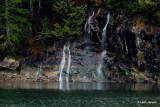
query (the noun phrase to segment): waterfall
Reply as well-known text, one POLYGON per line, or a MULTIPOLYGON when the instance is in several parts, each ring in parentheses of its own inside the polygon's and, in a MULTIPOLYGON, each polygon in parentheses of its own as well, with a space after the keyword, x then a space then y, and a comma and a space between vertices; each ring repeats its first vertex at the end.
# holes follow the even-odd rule
POLYGON ((97 69, 98 77, 101 78, 103 76, 102 71, 103 66, 104 62, 104 58, 105 58, 107 52, 104 50, 101 54, 100 61, 99 65, 97 69))
POLYGON ((104 63, 104 59, 106 56, 107 51, 103 49, 105 48, 104 47, 106 40, 107 27, 110 20, 110 12, 108 11, 107 19, 105 27, 103 29, 102 36, 102 40, 103 52, 101 54, 99 64, 97 69, 98 77, 98 78, 102 78, 103 75, 102 70, 104 63))
POLYGON ((68 61, 67 72, 67 76, 66 81, 69 82, 69 75, 71 62, 71 57, 70 48, 68 44, 68 61))
POLYGON ((136 41, 135 44, 136 42, 136 47, 139 48, 141 48, 142 41, 140 37, 136 37, 136 41))
POLYGON ((92 35, 91 28, 91 26, 92 18, 95 14, 94 10, 91 16, 90 16, 85 25, 85 29, 84 27, 85 33, 87 33, 88 35, 92 35))
POLYGON ((37 81, 40 75, 41 73, 42 75, 42 64, 40 64, 38 68, 38 74, 36 78, 37 81))
POLYGON ((102 45, 104 45, 106 41, 106 33, 108 24, 110 20, 110 11, 108 11, 107 19, 105 27, 103 28, 102 37, 102 45))
POLYGON ((64 45, 63 52, 62 60, 61 61, 59 69, 60 76, 59 77, 59 81, 62 82, 63 81, 62 76, 63 71, 65 66, 66 60, 66 53, 68 50, 68 63, 66 73, 66 81, 69 82, 69 76, 71 61, 71 56, 70 49, 70 45, 68 44, 69 45, 64 45))
POLYGON ((63 56, 60 64, 59 71, 60 74, 59 79, 60 83, 62 80, 62 72, 65 65, 66 54, 65 56, 65 54, 66 46, 64 44, 63 52, 63 56))

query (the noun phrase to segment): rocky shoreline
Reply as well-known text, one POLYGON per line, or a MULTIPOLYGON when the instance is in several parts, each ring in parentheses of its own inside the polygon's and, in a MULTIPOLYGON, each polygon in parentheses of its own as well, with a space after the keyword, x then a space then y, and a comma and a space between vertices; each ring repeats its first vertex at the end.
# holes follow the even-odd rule
MULTIPOLYGON (((46 72, 39 75, 39 77, 37 77, 38 73, 38 72, 31 71, 29 72, 23 71, 19 73, 14 71, 0 71, 0 82, 17 82, 21 81, 26 82, 48 82, 52 81, 54 82, 58 82, 58 71, 52 72, 54 71, 50 72, 46 72)), ((120 77, 118 77, 118 73, 113 75, 114 74, 109 74, 114 76, 108 76, 106 80, 104 81, 97 81, 93 79, 94 80, 89 80, 85 77, 87 76, 80 77, 78 74, 75 78, 75 75, 74 77, 70 77, 70 82, 101 82, 117 82, 122 83, 120 82, 133 83, 155 83, 160 84, 160 77, 154 76, 154 74, 152 73, 146 73, 141 72, 137 73, 132 73, 132 76, 120 77)))
MULTIPOLYGON (((70 70, 70 76, 69 81, 72 82, 119 82, 138 83, 160 83, 160 73, 155 73, 143 72, 137 71, 139 70, 135 67, 129 68, 120 68, 114 71, 109 71, 109 69, 105 75, 105 80, 99 80, 94 76, 96 67, 93 66, 79 67, 72 66, 70 70), (89 69, 90 71, 87 70, 89 69)), ((10 58, 6 58, 1 62, 0 63, 0 80, 1 82, 5 81, 19 82, 17 81, 32 82, 43 82, 48 81, 58 82, 59 73, 58 71, 59 67, 58 65, 54 66, 45 65, 41 65, 38 67, 30 67, 25 65, 21 65, 20 62, 14 59, 10 58)), ((64 74, 66 73, 64 70, 64 74)), ((65 75, 64 78, 65 80, 65 75)))

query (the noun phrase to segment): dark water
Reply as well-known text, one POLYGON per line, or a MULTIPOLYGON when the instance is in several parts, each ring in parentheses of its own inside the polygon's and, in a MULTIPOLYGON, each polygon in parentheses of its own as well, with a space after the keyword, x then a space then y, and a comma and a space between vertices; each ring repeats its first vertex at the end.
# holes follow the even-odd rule
POLYGON ((4 107, 2 106, 9 107, 20 107, 24 106, 24 107, 28 106, 35 107, 160 107, 160 86, 155 84, 138 84, 110 83, 67 83, 69 84, 63 83, 54 83, 51 82, 47 83, 0 83, 0 107, 4 107))

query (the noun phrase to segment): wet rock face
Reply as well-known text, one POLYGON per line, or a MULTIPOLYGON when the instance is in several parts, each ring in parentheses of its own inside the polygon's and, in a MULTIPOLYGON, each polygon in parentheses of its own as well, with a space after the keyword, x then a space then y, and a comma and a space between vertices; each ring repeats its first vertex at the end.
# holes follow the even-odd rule
POLYGON ((160 68, 159 64, 158 64, 160 60, 159 58, 160 50, 159 39, 160 41, 160 28, 149 25, 145 25, 141 26, 137 26, 133 28, 135 29, 133 29, 137 35, 136 45, 139 52, 139 53, 137 53, 138 61, 142 63, 139 63, 139 65, 144 65, 143 69, 144 69, 151 72, 158 72, 160 71, 159 67, 160 68), (139 54, 140 52, 142 53, 140 54, 139 54))
MULTIPOLYGON (((135 23, 130 25, 128 30, 129 30, 135 35, 133 36, 137 39, 134 40, 136 45, 135 49, 138 51, 134 51, 134 54, 138 57, 135 57, 137 61, 137 66, 138 66, 140 70, 144 71, 145 70, 151 72, 158 72, 160 71, 159 67, 160 67, 158 63, 160 61, 159 57, 160 47, 159 43, 160 37, 160 28, 152 26, 153 25, 146 25, 138 26, 137 21, 135 21, 135 23)), ((128 36, 130 36, 129 34, 128 36)))
MULTIPOLYGON (((140 71, 159 72, 160 72, 160 63, 159 65, 160 59, 160 27, 158 27, 151 25, 144 24, 140 25, 138 24, 139 16, 131 17, 127 17, 123 11, 119 11, 121 12, 111 14, 111 20, 108 27, 107 28, 107 36, 106 45, 107 54, 108 58, 106 59, 105 64, 107 68, 113 70, 112 68, 117 68, 125 67, 126 65, 130 67, 135 66, 137 66, 140 71), (114 59, 112 64, 108 62, 109 58, 114 59)), ((95 33, 93 33, 93 39, 92 37, 93 43, 90 47, 94 46, 93 45, 97 46, 97 48, 101 48, 98 50, 101 51, 102 46, 98 45, 101 43, 102 36, 101 38, 101 33, 106 22, 107 10, 101 9, 97 9, 93 18, 94 23, 91 31, 95 33)), ((93 55, 92 58, 94 58, 93 55)))
MULTIPOLYGON (((98 62, 99 56, 100 58, 99 52, 102 50, 92 42, 89 42, 83 35, 82 37, 72 43, 71 44, 70 48, 71 54, 71 66, 90 66, 94 65, 96 66, 98 62)), ((57 51, 53 57, 51 62, 51 60, 50 60, 50 64, 53 65, 59 65, 62 58, 62 49, 61 51, 57 51)), ((47 58, 49 59, 51 58, 47 58)))

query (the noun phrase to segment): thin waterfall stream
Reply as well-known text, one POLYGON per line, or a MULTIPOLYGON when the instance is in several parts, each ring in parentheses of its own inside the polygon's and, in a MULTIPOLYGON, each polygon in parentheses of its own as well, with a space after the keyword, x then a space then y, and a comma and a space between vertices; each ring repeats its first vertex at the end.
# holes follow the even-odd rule
POLYGON ((59 81, 62 82, 63 80, 63 74, 62 76, 63 73, 64 68, 65 70, 66 61, 67 59, 67 64, 66 77, 66 82, 69 82, 69 77, 71 62, 71 54, 70 50, 70 46, 69 42, 66 46, 66 44, 64 45, 62 58, 59 69, 59 75, 60 73, 59 77, 59 81), (68 57, 66 57, 66 54, 68 54, 68 57))
POLYGON ((68 60, 67 73, 66 81, 69 82, 69 75, 70 71, 71 59, 70 46, 68 44, 68 60))
POLYGON ((38 80, 40 76, 41 73, 42 75, 42 64, 43 63, 39 64, 38 69, 36 80, 38 80))
POLYGON ((106 43, 106 38, 107 34, 106 36, 107 31, 107 27, 110 20, 110 11, 108 11, 107 19, 105 27, 103 28, 102 37, 102 43, 101 43, 103 48, 103 52, 101 54, 98 67, 97 69, 98 79, 101 79, 99 80, 103 79, 103 74, 102 70, 104 63, 104 59, 106 56, 107 50, 105 50, 105 45, 108 45, 104 43, 106 43))
POLYGON ((65 56, 66 57, 65 53, 66 47, 64 44, 63 53, 62 60, 61 61, 59 69, 60 77, 59 75, 59 80, 61 83, 62 79, 62 72, 64 68, 65 64, 65 58, 66 60, 65 56))
MULTIPOLYGON (((88 20, 87 20, 85 25, 84 28, 86 36, 86 42, 90 44, 92 41, 92 37, 93 39, 92 34, 91 27, 93 22, 93 18, 95 14, 95 11, 93 11, 91 15, 92 16, 89 16, 88 20)), ((86 82, 88 82, 88 80, 90 79, 86 78, 86 82)), ((87 59, 90 60, 90 59, 89 55, 87 59)), ((89 54, 89 49, 88 52, 89 54)), ((90 46, 89 47, 90 49, 90 46)))
POLYGON ((84 28, 85 32, 86 33, 88 33, 86 34, 92 36, 91 27, 92 19, 95 14, 94 10, 92 14, 90 17, 89 17, 86 23, 84 28))

